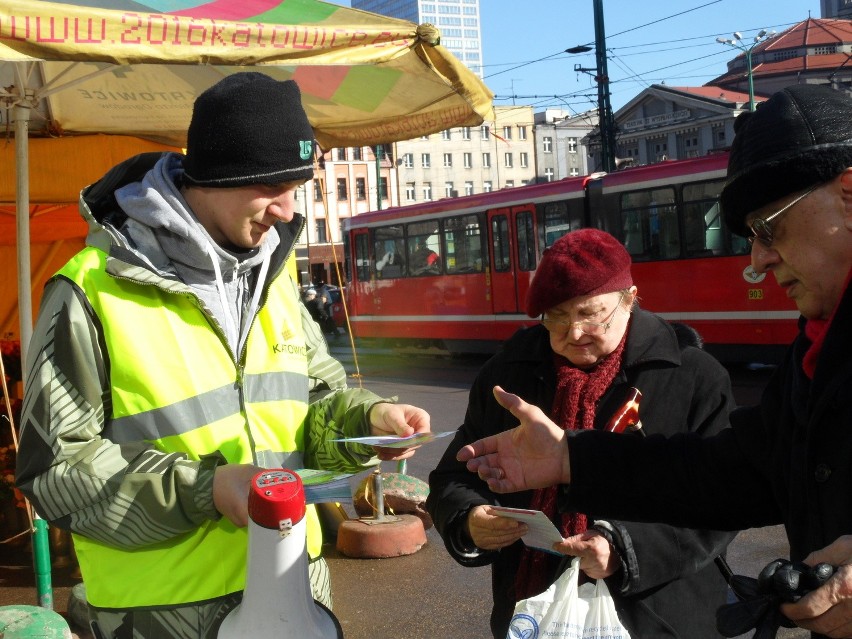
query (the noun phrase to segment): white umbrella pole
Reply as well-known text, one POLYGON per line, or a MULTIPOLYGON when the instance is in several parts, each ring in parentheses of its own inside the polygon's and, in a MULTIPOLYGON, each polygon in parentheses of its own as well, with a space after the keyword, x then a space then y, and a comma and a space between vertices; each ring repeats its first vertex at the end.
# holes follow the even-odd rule
MULTIPOLYGON (((32 332, 31 268, 30 247, 29 167, 28 138, 30 108, 19 104, 13 108, 16 152, 16 222, 18 302, 22 381, 25 389, 27 384, 27 351, 32 332)), ((49 609, 53 609, 53 600, 48 529, 47 523, 33 509, 33 557, 38 605, 49 609)))
MULTIPOLYGON (((16 237, 18 260, 18 305, 22 363, 26 362, 26 354, 32 333, 31 266, 30 248, 29 197, 29 169, 28 136, 30 107, 16 105, 13 109, 15 132, 16 156, 16 237)), ((22 381, 26 386, 26 366, 22 366, 22 381)))

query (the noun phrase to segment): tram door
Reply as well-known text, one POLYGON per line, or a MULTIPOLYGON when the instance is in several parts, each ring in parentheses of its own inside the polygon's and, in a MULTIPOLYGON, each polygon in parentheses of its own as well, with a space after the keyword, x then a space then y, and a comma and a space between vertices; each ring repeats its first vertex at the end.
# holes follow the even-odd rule
POLYGON ((491 288, 493 308, 493 313, 523 313, 526 295, 536 264, 535 223, 534 208, 531 204, 516 207, 492 210, 488 212, 490 261, 491 267, 491 288))
POLYGON ((367 229, 357 229, 352 232, 350 249, 352 252, 353 262, 349 276, 351 285, 350 290, 349 313, 357 315, 370 315, 375 312, 373 290, 375 286, 373 275, 373 267, 374 261, 371 254, 370 236, 367 229))

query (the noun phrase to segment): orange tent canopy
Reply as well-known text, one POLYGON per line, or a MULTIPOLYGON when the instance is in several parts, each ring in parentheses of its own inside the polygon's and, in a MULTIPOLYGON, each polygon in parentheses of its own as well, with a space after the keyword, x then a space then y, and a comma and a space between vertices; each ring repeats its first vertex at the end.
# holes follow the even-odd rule
MULTIPOLYGON (((116 164, 138 153, 165 150, 181 151, 180 149, 129 136, 89 135, 75 137, 30 139, 30 224, 31 266, 33 309, 38 308, 44 283, 72 256, 82 248, 87 228, 78 211, 78 199, 81 189, 97 180, 116 164)), ((0 305, 0 340, 19 340, 15 200, 15 145, 10 141, 0 147, 0 270, 4 274, 0 305)))

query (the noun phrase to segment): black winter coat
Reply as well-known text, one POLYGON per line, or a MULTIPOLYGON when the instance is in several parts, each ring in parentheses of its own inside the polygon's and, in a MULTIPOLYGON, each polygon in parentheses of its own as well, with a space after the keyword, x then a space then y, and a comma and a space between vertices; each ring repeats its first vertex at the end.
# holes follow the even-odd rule
MULTIPOLYGON (((493 399, 492 388, 497 385, 550 412, 557 383, 548 334, 542 326, 519 331, 481 370, 471 390, 465 421, 429 479, 430 491, 426 506, 451 555, 462 565, 479 566, 491 563, 493 602, 491 627, 494 638, 505 639, 514 608, 513 585, 523 543, 518 542, 498 552, 470 548, 461 533, 467 512, 474 506, 488 503, 529 508, 533 492, 499 495, 490 492, 486 484, 454 459, 457 451, 465 444, 518 425, 516 420, 493 399)), ((715 610, 726 601, 726 584, 713 561, 733 538, 732 534, 607 519, 616 532, 613 540, 625 567, 607 580, 621 618, 634 637, 698 639, 715 637, 715 610)), ((633 311, 621 370, 598 404, 595 428, 602 428, 623 404, 632 385, 642 392, 639 414, 646 433, 672 434, 689 430, 702 436, 712 434, 726 426, 733 401, 728 372, 708 354, 695 347, 680 347, 673 329, 659 317, 641 310, 633 311)), ((590 522, 602 513, 594 509, 586 509, 590 522)), ((550 569, 554 580, 559 559, 554 557, 550 569)), ((603 474, 611 467, 608 461, 598 466, 603 474)), ((620 434, 627 439, 641 439, 637 434, 620 434)))
POLYGON ((800 321, 800 333, 765 389, 759 406, 735 411, 730 418, 732 427, 709 439, 682 436, 638 442, 582 432, 569 440, 572 485, 563 489, 562 508, 592 509, 607 516, 659 520, 679 525, 712 526, 729 530, 784 524, 790 545, 790 560, 800 560, 852 531, 852 403, 850 397, 852 377, 852 287, 845 292, 824 340, 812 381, 805 376, 800 364, 811 343, 804 333, 804 320, 800 321), (607 473, 595 460, 602 459, 612 463, 607 473))

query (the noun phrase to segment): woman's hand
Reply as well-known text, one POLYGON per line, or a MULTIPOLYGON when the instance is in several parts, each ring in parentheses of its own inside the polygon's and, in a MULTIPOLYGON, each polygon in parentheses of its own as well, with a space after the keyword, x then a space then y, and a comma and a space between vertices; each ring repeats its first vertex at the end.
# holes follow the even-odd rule
POLYGON ((476 546, 484 550, 498 550, 512 544, 528 531, 527 525, 514 519, 499 516, 489 505, 478 505, 469 511, 466 521, 466 529, 471 539, 476 546))

